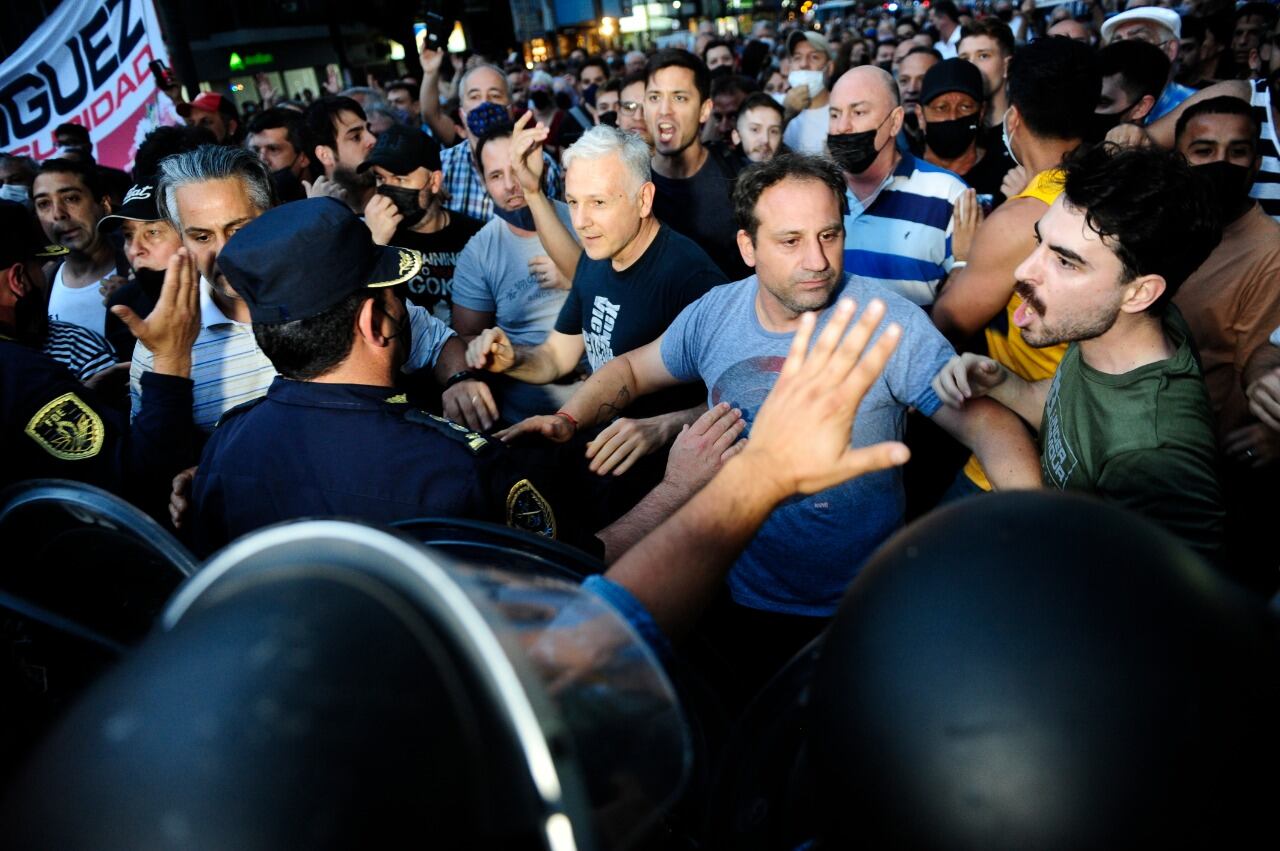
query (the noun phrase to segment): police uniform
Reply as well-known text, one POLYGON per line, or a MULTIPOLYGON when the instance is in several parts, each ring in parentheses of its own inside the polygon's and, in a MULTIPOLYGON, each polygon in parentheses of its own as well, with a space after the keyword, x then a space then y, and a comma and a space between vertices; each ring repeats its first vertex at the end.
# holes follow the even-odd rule
POLYGON ((3 418, 4 461, 0 466, 0 486, 31 478, 64 478, 95 484, 127 497, 157 493, 176 473, 196 462, 198 445, 191 419, 192 385, 190 378, 153 374, 146 376, 146 401, 131 426, 126 413, 103 403, 96 393, 80 384, 61 362, 9 338, 0 335, 0 414, 3 418))
MULTIPOLYGON (((274 380, 265 397, 224 414, 207 446, 195 480, 193 512, 196 548, 206 553, 257 527, 305 516, 345 516, 381 522, 436 516, 496 521, 537 534, 568 541, 599 555, 602 548, 595 536, 580 534, 559 507, 569 502, 554 495, 568 480, 558 473, 555 451, 511 450, 495 440, 414 408, 393 387, 294 380, 281 376, 274 380)), ((322 316, 351 296, 366 290, 398 286, 422 271, 422 255, 409 249, 375 245, 368 229, 343 203, 317 197, 270 210, 241 229, 219 254, 218 267, 245 302, 254 325, 297 321, 322 316)))

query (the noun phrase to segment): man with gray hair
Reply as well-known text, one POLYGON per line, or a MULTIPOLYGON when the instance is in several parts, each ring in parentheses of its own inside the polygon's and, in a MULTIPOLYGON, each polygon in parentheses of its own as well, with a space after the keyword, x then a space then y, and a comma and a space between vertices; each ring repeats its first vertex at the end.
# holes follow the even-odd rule
MULTIPOLYGON (((251 152, 238 147, 203 145, 195 150, 165 158, 159 165, 158 201, 161 213, 174 225, 194 259, 200 276, 201 329, 192 350, 193 416, 196 426, 209 434, 227 410, 265 394, 275 376, 275 368, 258 347, 251 328, 248 307, 217 267, 217 256, 236 232, 274 206, 275 200, 267 166, 251 152)), ((408 373, 431 365, 440 381, 463 371, 465 350, 445 325, 417 305, 411 305, 412 354, 404 369, 408 373)), ((136 346, 130 372, 131 400, 135 416, 141 405, 142 375, 153 370, 153 359, 146 347, 136 346)), ((455 397, 468 397, 475 382, 454 383, 446 392, 444 405, 447 415, 462 410, 455 397)))
MULTIPOLYGON (((550 383, 572 372, 585 353, 593 373, 615 357, 658 338, 684 307, 726 279, 702 248, 654 218, 652 210, 655 187, 651 179, 649 148, 642 138, 603 124, 592 128, 565 152, 566 201, 581 247, 557 217, 552 204, 541 191, 541 146, 549 131, 541 125, 531 126, 528 114, 517 123, 510 157, 544 248, 560 270, 572 274, 573 286, 552 332, 542 344, 531 348, 514 345, 500 328, 485 329, 468 347, 468 365, 536 384, 550 383)), ((657 395, 632 408, 635 419, 616 419, 586 445, 593 472, 623 474, 644 456, 670 443, 702 411, 702 388, 693 387, 657 395)), ((574 419, 560 412, 528 419, 504 433, 508 438, 528 431, 564 441, 578 430, 574 419)))

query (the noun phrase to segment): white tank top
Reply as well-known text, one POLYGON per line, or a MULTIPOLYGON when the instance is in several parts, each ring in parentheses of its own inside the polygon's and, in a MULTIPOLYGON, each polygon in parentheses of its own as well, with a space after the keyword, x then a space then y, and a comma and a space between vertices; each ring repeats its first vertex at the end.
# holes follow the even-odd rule
POLYGON ((101 335, 105 333, 106 308, 103 297, 99 292, 101 281, 96 281, 85 286, 76 288, 66 286, 63 279, 65 264, 59 266, 50 289, 48 312, 50 318, 56 320, 80 326, 101 335))

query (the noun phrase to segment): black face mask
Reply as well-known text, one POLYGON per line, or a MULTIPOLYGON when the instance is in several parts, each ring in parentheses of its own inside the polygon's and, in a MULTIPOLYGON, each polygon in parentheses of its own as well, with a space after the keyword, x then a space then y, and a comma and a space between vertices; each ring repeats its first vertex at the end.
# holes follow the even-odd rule
POLYGON ((598 118, 600 124, 612 127, 617 127, 617 111, 608 111, 599 113, 598 118))
POLYGON ((278 197, 282 203, 305 199, 306 192, 299 179, 293 172, 291 167, 287 167, 274 171, 270 175, 278 197))
POLYGON ((1248 194, 1251 185, 1250 176, 1251 169, 1225 161, 1217 161, 1192 167, 1196 173, 1205 177, 1212 189, 1212 195, 1223 225, 1236 221, 1253 203, 1248 194))
POLYGON ((384 185, 377 188, 377 194, 383 195, 391 200, 402 217, 401 227, 413 227, 425 217, 427 211, 419 202, 420 190, 384 185))
POLYGON ((540 112, 548 110, 552 104, 552 98, 550 93, 540 89, 530 92, 530 99, 535 110, 540 112))
POLYGON ((722 65, 710 71, 711 80, 724 79, 733 75, 734 71, 733 67, 730 65, 722 65))
POLYGON ((1111 113, 1100 113, 1096 112, 1091 115, 1086 132, 1085 141, 1096 143, 1103 141, 1109 131, 1122 123, 1122 117, 1127 109, 1111 113))
POLYGON ((892 68, 892 60, 887 60, 883 61, 875 62, 875 65, 883 70, 891 72, 892 68))
MULTIPOLYGON (((827 138, 828 149, 831 156, 842 169, 856 175, 865 171, 877 157, 881 149, 875 148, 875 138, 879 130, 892 114, 888 115, 875 129, 847 134, 829 134, 827 138)), ((886 144, 893 144, 891 138, 886 144)))
POLYGON ((975 115, 952 120, 925 123, 925 141, 928 148, 943 159, 953 159, 964 153, 976 140, 979 130, 979 118, 975 115))
POLYGON ((166 273, 164 270, 157 270, 141 268, 133 270, 132 277, 140 286, 145 293, 154 298, 158 297, 162 287, 166 273))

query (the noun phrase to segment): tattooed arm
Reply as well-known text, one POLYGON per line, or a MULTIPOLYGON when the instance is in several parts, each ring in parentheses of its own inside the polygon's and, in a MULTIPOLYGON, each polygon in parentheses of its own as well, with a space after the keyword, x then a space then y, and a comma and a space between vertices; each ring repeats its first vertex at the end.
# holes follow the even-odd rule
POLYGON ((615 358, 594 373, 561 409, 563 415, 533 417, 499 434, 504 441, 525 433, 537 432, 554 440, 567 441, 577 428, 584 428, 612 420, 637 398, 680 383, 666 368, 660 353, 661 341, 659 340, 615 358))

